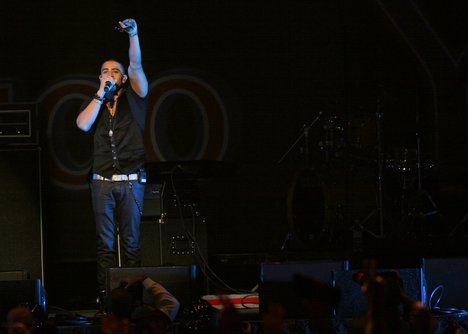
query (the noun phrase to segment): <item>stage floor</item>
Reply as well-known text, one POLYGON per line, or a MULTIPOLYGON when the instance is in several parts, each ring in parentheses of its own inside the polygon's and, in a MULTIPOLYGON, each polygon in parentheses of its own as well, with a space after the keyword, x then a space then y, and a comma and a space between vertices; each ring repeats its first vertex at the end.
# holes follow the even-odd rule
MULTIPOLYGON (((90 323, 84 324, 80 324, 71 322, 68 324, 61 322, 54 322, 53 316, 49 322, 49 327, 54 333, 61 334, 101 334, 100 319, 93 319, 96 310, 82 310, 75 313, 89 318, 90 323)), ((434 334, 443 334, 449 329, 460 327, 462 334, 468 333, 468 311, 455 314, 436 315, 434 318, 434 334)), ((292 329, 300 329, 302 333, 312 333, 310 329, 310 325, 308 321, 303 319, 285 319, 285 326, 291 329, 291 333, 295 333, 292 329)), ((246 333, 257 334, 263 333, 263 324, 261 320, 243 320, 243 327, 247 329, 246 333)), ((343 334, 347 333, 347 322, 335 322, 335 326, 336 333, 343 334)), ((172 326, 172 334, 183 334, 182 325, 177 319, 172 326)), ((205 331, 191 332, 196 333, 205 334, 205 331)))

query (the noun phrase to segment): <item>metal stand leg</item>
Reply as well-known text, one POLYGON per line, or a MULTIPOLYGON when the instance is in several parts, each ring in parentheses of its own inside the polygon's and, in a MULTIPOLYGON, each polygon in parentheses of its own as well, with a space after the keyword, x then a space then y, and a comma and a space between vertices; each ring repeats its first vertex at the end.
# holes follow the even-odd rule
POLYGON ((122 267, 121 250, 121 244, 120 231, 118 227, 116 229, 117 248, 117 254, 118 266, 119 268, 122 267))
POLYGON ((162 265, 164 264, 163 259, 163 231, 162 227, 165 223, 166 215, 167 215, 164 210, 164 199, 165 195, 166 181, 162 182, 162 186, 160 194, 160 217, 158 221, 159 243, 159 264, 162 265))
POLYGON ((377 122, 377 145, 378 153, 377 160, 378 164, 377 185, 377 208, 361 221, 359 225, 360 229, 368 233, 372 236, 379 239, 385 237, 384 230, 384 220, 383 197, 383 156, 382 143, 381 126, 381 122, 383 115, 381 111, 380 100, 377 103, 377 110, 376 114, 377 122), (380 232, 376 233, 364 227, 364 225, 373 215, 378 214, 379 222, 379 231, 380 232))
MULTIPOLYGON (((410 228, 407 234, 411 234, 412 230, 414 230, 418 218, 421 219, 436 215, 440 213, 438 208, 431 195, 427 191, 423 190, 422 177, 421 150, 421 140, 419 126, 419 110, 417 107, 416 114, 416 124, 417 128, 415 133, 416 141, 416 176, 417 186, 415 199, 412 207, 410 207, 407 216, 411 217, 410 224, 410 228), (423 205, 423 199, 429 204, 428 208, 425 211, 423 205)), ((420 227, 419 233, 423 233, 423 223, 420 227)))
POLYGON ((453 237, 459 228, 465 224, 467 221, 468 223, 468 212, 455 226, 452 230, 449 235, 453 237))

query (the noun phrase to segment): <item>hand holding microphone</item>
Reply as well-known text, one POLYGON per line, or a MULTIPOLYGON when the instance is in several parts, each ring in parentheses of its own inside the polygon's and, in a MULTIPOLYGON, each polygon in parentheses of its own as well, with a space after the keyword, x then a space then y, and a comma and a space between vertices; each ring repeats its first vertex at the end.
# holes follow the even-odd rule
POLYGON ((135 36, 138 32, 137 25, 135 20, 130 18, 122 21, 118 21, 119 25, 116 29, 121 32, 125 32, 131 37, 135 36))
POLYGON ((110 81, 106 81, 105 83, 104 90, 106 93, 112 90, 115 85, 110 81))
POLYGON ((111 77, 103 78, 102 78, 101 82, 101 86, 105 93, 107 93, 116 90, 116 83, 114 78, 110 76, 111 77))

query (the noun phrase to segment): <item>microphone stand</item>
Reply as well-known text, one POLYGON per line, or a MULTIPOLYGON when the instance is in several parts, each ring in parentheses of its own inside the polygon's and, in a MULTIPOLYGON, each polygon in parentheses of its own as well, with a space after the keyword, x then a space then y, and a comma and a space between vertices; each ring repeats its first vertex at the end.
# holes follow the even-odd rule
POLYGON ((298 138, 297 138, 289 148, 277 162, 277 164, 281 164, 282 162, 286 157, 294 148, 301 140, 303 138, 304 138, 305 144, 305 160, 306 166, 309 166, 309 151, 308 134, 311 127, 316 123, 323 113, 324 112, 320 111, 317 116, 309 125, 305 125, 302 127, 302 131, 298 138))
MULTIPOLYGON (((312 126, 317 122, 323 113, 324 112, 320 111, 314 120, 308 125, 303 125, 301 133, 298 137, 283 155, 277 162, 278 165, 282 163, 286 157, 296 146, 304 137, 305 145, 304 151, 305 155, 305 161, 306 167, 309 167, 309 131, 312 126)), ((290 229, 286 234, 286 235, 282 244, 280 248, 280 252, 284 251, 289 241, 291 241, 293 237, 293 233, 290 229)))
MULTIPOLYGON (((413 221, 410 224, 410 232, 415 226, 415 221, 418 217, 420 219, 439 214, 439 210, 436 204, 429 193, 423 189, 422 178, 421 148, 420 121, 420 117, 418 99, 416 101, 416 130, 415 134, 416 140, 416 176, 417 186, 415 198, 412 209, 408 212, 408 216, 412 216, 413 221), (426 199, 430 206, 429 211, 423 209, 423 199, 426 199)), ((421 221, 420 232, 423 232, 423 224, 421 221)))

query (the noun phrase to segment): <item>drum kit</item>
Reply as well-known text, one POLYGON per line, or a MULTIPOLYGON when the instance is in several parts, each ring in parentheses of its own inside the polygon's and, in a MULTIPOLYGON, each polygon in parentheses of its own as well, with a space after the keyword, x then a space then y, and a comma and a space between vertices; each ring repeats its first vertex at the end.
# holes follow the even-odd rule
POLYGON ((281 163, 292 149, 302 141, 306 148, 304 152, 305 167, 294 175, 289 191, 287 203, 288 223, 292 232, 306 246, 334 245, 343 243, 350 235, 359 239, 365 234, 377 239, 392 237, 404 238, 414 234, 418 218, 438 214, 438 209, 430 194, 424 190, 423 175, 436 168, 433 162, 421 160, 420 134, 416 131, 413 146, 388 148, 384 146, 382 126, 384 119, 379 105, 376 111, 367 117, 352 118, 344 122, 338 115, 320 112, 311 124, 303 127, 303 132, 277 163, 281 163), (312 128, 321 134, 316 146, 309 145, 309 132, 312 128))

